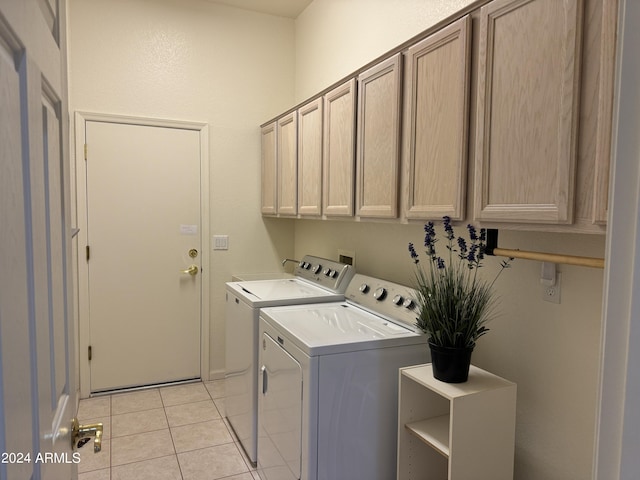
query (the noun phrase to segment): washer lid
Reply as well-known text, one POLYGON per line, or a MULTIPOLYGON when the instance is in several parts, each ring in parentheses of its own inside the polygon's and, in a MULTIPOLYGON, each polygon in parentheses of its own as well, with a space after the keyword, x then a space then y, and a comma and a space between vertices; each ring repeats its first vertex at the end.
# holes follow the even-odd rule
POLYGON ((292 342, 310 356, 328 354, 420 343, 426 343, 426 337, 406 327, 364 310, 347 302, 313 305, 279 307, 274 307, 261 310, 261 318, 281 332, 292 342))
POLYGON ((332 292, 321 287, 316 286, 301 280, 292 278, 290 279, 283 279, 252 281, 231 282, 227 283, 227 287, 243 298, 250 304, 257 307, 268 305, 294 304, 298 302, 310 303, 318 301, 339 301, 343 299, 345 295, 332 292))

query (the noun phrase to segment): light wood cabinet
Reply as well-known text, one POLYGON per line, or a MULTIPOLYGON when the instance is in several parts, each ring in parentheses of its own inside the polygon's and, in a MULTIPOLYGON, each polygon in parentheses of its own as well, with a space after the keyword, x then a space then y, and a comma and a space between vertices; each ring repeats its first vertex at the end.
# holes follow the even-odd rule
POLYGON ((611 159, 613 111, 616 50, 616 37, 618 13, 618 0, 602 0, 602 4, 596 3, 595 8, 600 10, 602 20, 601 25, 599 46, 600 50, 600 57, 598 67, 598 96, 596 138, 594 180, 591 219, 593 224, 605 225, 607 220, 609 175, 611 159))
POLYGON ((395 218, 398 214, 399 149, 400 129, 401 85, 401 55, 398 54, 369 69, 358 76, 357 156, 356 193, 357 215, 363 217, 395 218))
POLYGON ((324 95, 323 184, 323 213, 327 216, 353 216, 354 210, 355 163, 356 87, 355 79, 351 79, 324 95))
POLYGON ((574 192, 576 172, 582 16, 582 0, 494 0, 481 8, 478 70, 475 163, 475 219, 508 222, 567 224, 573 222, 574 192))
POLYGON ((297 187, 298 183, 297 176, 297 116, 295 111, 278 119, 277 124, 277 189, 278 195, 277 214, 291 216, 297 214, 297 187))
POLYGON ((323 100, 321 97, 298 109, 298 213, 302 216, 320 216, 322 212, 322 159, 323 127, 323 100))
POLYGON ((468 382, 458 384, 447 384, 433 378, 431 364, 400 368, 399 392, 397 480, 469 480, 473 479, 512 480, 514 463, 516 401, 516 384, 471 365, 468 382))
POLYGON ((618 0, 482 0, 472 12, 437 30, 428 31, 354 73, 353 77, 327 89, 294 112, 263 126, 263 170, 262 213, 268 215, 320 218, 351 217, 358 222, 397 219, 403 222, 438 219, 445 215, 459 221, 472 220, 484 227, 563 232, 606 233, 606 226, 614 92, 618 0))
POLYGON ((405 216, 411 219, 438 219, 446 215, 455 220, 464 220, 467 182, 469 92, 471 49, 471 18, 466 16, 409 48, 406 59, 407 91, 405 128, 409 130, 405 136, 404 160, 407 183, 404 197, 407 201, 405 216))
POLYGON ((261 182, 261 211, 263 215, 275 215, 277 212, 277 150, 276 127, 275 121, 261 128, 261 169, 262 173, 261 182))

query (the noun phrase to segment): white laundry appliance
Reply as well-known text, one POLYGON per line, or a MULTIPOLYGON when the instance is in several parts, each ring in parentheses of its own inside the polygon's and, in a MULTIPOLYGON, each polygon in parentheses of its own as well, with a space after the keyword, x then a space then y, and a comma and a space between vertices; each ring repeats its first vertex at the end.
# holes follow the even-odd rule
POLYGON ((426 363, 429 359, 427 339, 416 327, 415 291, 407 287, 357 273, 347 288, 345 301, 330 303, 268 308, 261 310, 260 318, 258 463, 258 473, 263 480, 387 480, 396 478, 398 379, 400 367, 426 363))
POLYGON ((230 282, 226 284, 226 397, 225 404, 226 416, 251 461, 255 464, 257 460, 257 393, 258 371, 258 316, 260 308, 270 306, 339 301, 343 300, 346 288, 354 273, 354 269, 350 265, 318 257, 307 255, 295 266, 293 278, 230 282))

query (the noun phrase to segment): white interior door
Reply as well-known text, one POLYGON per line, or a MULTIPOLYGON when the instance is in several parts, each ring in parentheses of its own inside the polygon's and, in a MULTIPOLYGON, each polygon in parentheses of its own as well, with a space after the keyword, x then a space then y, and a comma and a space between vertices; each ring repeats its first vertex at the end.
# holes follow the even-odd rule
POLYGON ((200 162, 200 132, 196 130, 146 125, 87 120, 85 124, 87 221, 89 334, 91 354, 90 367, 90 387, 93 392, 191 379, 201 378, 201 320, 202 276, 200 162))
POLYGON ((70 434, 71 421, 76 411, 76 395, 71 264, 71 227, 66 94, 65 25, 65 1, 0 1, 0 479, 70 479, 76 475, 76 458, 72 454, 70 434))

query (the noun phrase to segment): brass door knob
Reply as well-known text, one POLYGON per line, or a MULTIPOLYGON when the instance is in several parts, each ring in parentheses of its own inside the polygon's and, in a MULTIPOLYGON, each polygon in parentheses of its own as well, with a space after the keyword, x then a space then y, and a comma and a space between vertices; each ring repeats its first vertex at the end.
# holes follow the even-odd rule
POLYGON ((188 274, 193 276, 197 275, 197 274, 199 270, 198 266, 194 265, 192 265, 187 268, 187 269, 181 271, 181 273, 188 274))
POLYGON ((94 453, 97 453, 101 451, 101 443, 103 431, 103 423, 80 425, 76 417, 74 418, 72 422, 72 444, 74 448, 80 448, 89 441, 90 437, 94 437, 94 453))

